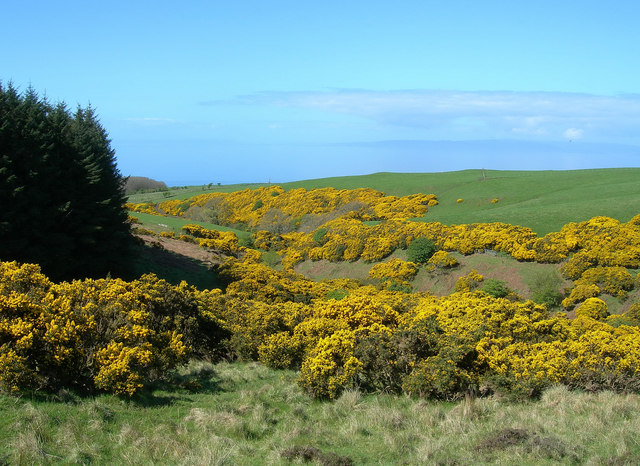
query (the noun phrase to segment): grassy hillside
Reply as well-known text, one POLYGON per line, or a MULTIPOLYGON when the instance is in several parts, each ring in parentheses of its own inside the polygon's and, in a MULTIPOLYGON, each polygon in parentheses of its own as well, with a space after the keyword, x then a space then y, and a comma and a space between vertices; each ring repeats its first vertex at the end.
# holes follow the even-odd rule
POLYGON ((204 222, 190 220, 174 217, 168 217, 136 212, 131 212, 130 215, 138 219, 142 228, 148 229, 157 233, 163 231, 172 231, 177 234, 181 234, 181 229, 184 225, 191 224, 197 224, 208 229, 220 231, 231 231, 237 235, 239 239, 248 239, 251 235, 249 232, 204 222))
MULTIPOLYGON (((200 289, 209 289, 221 287, 217 274, 213 272, 207 264, 203 264, 201 260, 178 253, 172 252, 161 247, 154 247, 147 244, 138 244, 132 255, 130 273, 123 278, 131 280, 145 273, 153 273, 172 284, 177 284, 184 280, 200 289)), ((158 233, 165 231, 179 234, 183 233, 181 229, 184 225, 196 223, 208 229, 223 231, 232 231, 237 235, 240 241, 248 241, 251 235, 249 232, 203 222, 199 222, 173 217, 167 217, 135 212, 129 213, 140 221, 139 227, 158 233)))
POLYGON ((621 168, 565 171, 520 171, 470 170, 440 173, 382 173, 360 176, 318 179, 282 184, 287 189, 302 187, 308 189, 326 187, 345 189, 368 187, 394 195, 405 195, 418 192, 436 194, 441 204, 430 210, 425 220, 453 224, 481 222, 503 222, 530 227, 540 235, 559 230, 566 222, 583 221, 598 215, 609 216, 626 222, 640 212, 640 168, 621 168), (497 204, 490 203, 493 198, 500 199, 497 204), (463 203, 456 203, 457 199, 463 199, 463 203))

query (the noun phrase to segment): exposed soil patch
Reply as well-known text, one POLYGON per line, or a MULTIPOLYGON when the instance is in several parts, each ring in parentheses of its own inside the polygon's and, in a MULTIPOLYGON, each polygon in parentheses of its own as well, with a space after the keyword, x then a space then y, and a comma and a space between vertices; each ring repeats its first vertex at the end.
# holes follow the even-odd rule
POLYGON ((364 280, 368 279, 368 273, 373 264, 360 260, 353 262, 342 261, 340 262, 331 262, 326 260, 312 261, 308 260, 298 264, 294 267, 294 271, 301 274, 310 279, 318 281, 323 279, 346 278, 350 278, 360 280, 364 280))
POLYGON ((491 450, 507 448, 514 445, 521 445, 531 437, 531 433, 527 430, 514 428, 508 428, 495 432, 494 432, 488 436, 476 445, 477 450, 491 450))
POLYGON ((284 450, 281 454, 282 457, 290 461, 301 460, 304 462, 316 462, 324 466, 350 466, 354 464, 353 460, 347 456, 341 456, 334 453, 333 452, 325 453, 315 447, 308 445, 303 446, 295 446, 284 450))
POLYGON ((476 449, 483 452, 490 452, 519 446, 528 452, 537 454, 542 457, 557 460, 570 456, 567 448, 561 441, 554 437, 540 435, 534 432, 522 429, 512 428, 506 428, 492 433, 483 440, 476 444, 476 449))

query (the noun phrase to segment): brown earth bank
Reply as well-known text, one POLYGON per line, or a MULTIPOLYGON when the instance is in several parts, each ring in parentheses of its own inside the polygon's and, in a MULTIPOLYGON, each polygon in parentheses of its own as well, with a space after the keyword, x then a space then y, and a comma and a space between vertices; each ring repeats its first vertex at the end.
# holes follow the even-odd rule
POLYGON ((149 235, 136 235, 147 245, 158 248, 159 247, 167 251, 196 260, 208 266, 220 264, 226 260, 226 256, 215 251, 201 247, 196 244, 175 239, 149 235))
POLYGON ((136 235, 143 242, 135 250, 135 255, 133 259, 132 275, 126 278, 134 279, 145 273, 152 273, 163 279, 175 285, 183 281, 200 289, 220 288, 222 285, 214 269, 216 265, 220 264, 225 261, 227 256, 211 250, 200 248, 197 244, 189 243, 179 240, 148 235, 136 235))

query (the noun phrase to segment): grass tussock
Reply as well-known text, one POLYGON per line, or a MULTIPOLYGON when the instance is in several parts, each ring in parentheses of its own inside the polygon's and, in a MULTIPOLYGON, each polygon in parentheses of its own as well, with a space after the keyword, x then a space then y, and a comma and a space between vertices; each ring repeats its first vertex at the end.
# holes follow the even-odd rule
POLYGON ((637 464, 640 457, 640 445, 636 434, 640 429, 640 396, 603 392, 596 394, 573 392, 564 387, 552 387, 536 402, 514 403, 494 398, 466 398, 455 403, 435 402, 383 394, 366 396, 357 390, 347 391, 334 402, 314 401, 299 390, 294 372, 270 370, 258 364, 211 364, 199 362, 191 365, 174 376, 183 388, 166 392, 161 387, 132 401, 109 395, 86 398, 66 392, 45 399, 0 397, 0 464, 213 464, 217 465, 288 464, 342 465, 361 464, 622 464, 637 464), (190 377, 203 387, 198 391, 188 390, 190 377))

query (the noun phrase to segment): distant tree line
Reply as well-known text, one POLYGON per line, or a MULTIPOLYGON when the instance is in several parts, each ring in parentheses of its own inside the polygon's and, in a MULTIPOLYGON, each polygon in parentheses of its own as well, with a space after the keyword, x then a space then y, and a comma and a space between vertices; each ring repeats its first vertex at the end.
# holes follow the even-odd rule
POLYGON ((168 189, 166 184, 164 182, 155 180, 150 178, 138 176, 131 176, 126 179, 124 189, 125 187, 125 193, 128 194, 134 193, 140 191, 153 191, 164 190, 168 189))
POLYGON ((131 237, 124 207, 125 198, 122 178, 116 166, 115 156, 106 132, 99 122, 93 109, 79 107, 72 113, 64 103, 53 104, 42 98, 31 88, 21 94, 10 84, 5 87, 0 84, 0 259, 38 263, 53 279, 100 276, 123 269, 131 237))

